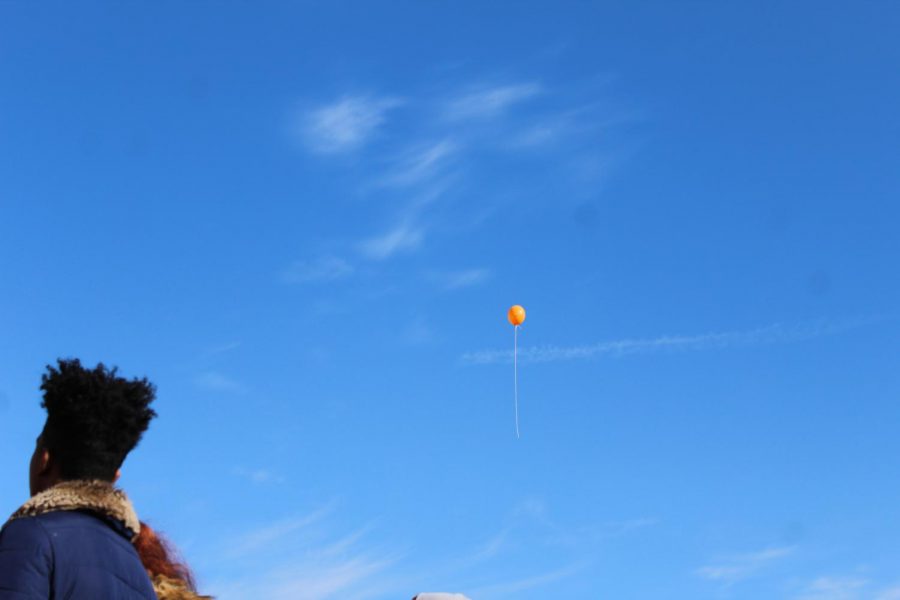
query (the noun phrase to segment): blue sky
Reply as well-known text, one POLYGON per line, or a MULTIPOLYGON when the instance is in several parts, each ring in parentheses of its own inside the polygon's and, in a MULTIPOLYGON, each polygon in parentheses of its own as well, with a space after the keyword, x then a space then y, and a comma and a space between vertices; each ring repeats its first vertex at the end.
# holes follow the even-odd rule
POLYGON ((900 8, 890 3, 420 3, 196 3, 5 3, 0 6, 0 451, 0 505, 11 513, 27 496, 27 460, 43 421, 38 388, 42 367, 62 355, 115 365, 158 384, 158 419, 126 464, 122 481, 143 517, 170 535, 196 570, 204 591, 220 598, 389 599, 426 591, 462 592, 471 598, 890 600, 900 598, 900 535, 898 309, 900 150, 900 8), (519 341, 521 440, 515 438, 509 305, 529 310, 519 341))

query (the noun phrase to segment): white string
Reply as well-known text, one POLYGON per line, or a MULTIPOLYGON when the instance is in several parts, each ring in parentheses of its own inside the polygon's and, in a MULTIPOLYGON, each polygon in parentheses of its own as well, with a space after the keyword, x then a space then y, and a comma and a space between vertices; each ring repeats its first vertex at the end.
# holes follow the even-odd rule
POLYGON ((517 368, 517 334, 519 326, 517 324, 514 329, 514 379, 515 401, 515 422, 517 439, 520 439, 519 428, 518 405, 518 391, 517 368))

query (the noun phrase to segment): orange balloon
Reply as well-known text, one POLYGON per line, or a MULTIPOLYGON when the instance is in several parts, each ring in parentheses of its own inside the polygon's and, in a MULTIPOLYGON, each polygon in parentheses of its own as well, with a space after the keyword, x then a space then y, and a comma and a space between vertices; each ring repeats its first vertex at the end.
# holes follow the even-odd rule
POLYGON ((526 317, 526 313, 524 308, 519 305, 514 305, 509 309, 508 314, 508 319, 511 324, 515 326, 521 325, 524 321, 526 317))

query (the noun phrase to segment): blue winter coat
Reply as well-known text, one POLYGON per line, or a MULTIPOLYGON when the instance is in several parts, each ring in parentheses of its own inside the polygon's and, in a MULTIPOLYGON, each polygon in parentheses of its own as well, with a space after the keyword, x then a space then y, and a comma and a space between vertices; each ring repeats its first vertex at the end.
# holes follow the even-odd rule
POLYGON ((130 532, 121 522, 87 511, 65 510, 10 520, 0 532, 0 600, 157 600, 152 585, 130 540, 130 532))

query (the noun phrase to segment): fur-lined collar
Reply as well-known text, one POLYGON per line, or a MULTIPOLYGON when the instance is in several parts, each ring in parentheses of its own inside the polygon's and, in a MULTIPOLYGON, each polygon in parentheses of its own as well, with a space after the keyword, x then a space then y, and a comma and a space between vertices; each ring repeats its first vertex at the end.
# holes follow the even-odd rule
POLYGON ((212 596, 202 596, 191 590, 187 583, 179 579, 175 579, 167 577, 158 573, 153 579, 153 586, 159 600, 212 600, 212 596))
POLYGON ((32 497, 10 517, 10 520, 41 515, 52 512, 82 510, 89 511, 122 523, 134 539, 140 531, 140 523, 132 506, 125 493, 108 482, 96 480, 76 480, 62 482, 32 497))

